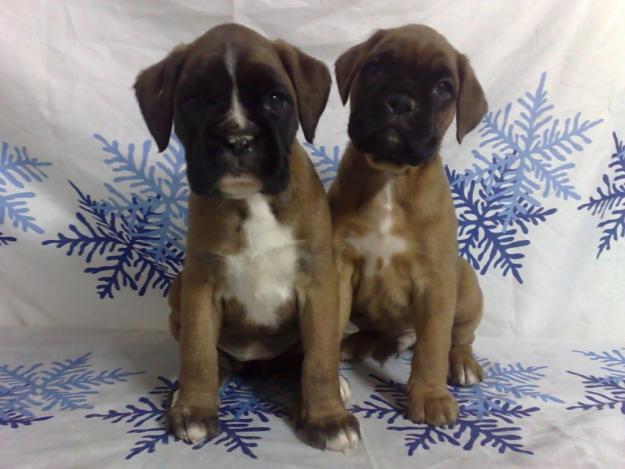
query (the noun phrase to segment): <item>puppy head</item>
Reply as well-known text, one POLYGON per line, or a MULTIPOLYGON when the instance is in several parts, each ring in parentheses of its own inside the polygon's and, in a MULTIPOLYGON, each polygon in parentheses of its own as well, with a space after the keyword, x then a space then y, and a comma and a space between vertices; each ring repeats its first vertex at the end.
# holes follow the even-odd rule
POLYGON ((330 75, 324 64, 283 41, 272 42, 244 26, 230 24, 215 27, 190 44, 177 47, 165 59, 140 72, 134 86, 141 111, 160 152, 168 146, 172 124, 185 149, 188 179, 192 191, 199 195, 213 195, 234 198, 243 198, 258 192, 273 194, 286 189, 289 174, 288 157, 300 120, 307 141, 312 142, 318 120, 326 105, 331 83, 330 75))
POLYGON ((378 31, 366 41, 349 49, 338 58, 334 67, 340 94, 344 104, 351 98, 351 111, 348 129, 349 136, 358 150, 367 155, 367 159, 372 166, 400 171, 409 166, 415 166, 428 160, 438 151, 444 134, 456 115, 458 142, 480 122, 487 109, 487 104, 481 87, 466 57, 455 50, 440 34, 428 27, 420 25, 410 25, 399 28, 378 31))

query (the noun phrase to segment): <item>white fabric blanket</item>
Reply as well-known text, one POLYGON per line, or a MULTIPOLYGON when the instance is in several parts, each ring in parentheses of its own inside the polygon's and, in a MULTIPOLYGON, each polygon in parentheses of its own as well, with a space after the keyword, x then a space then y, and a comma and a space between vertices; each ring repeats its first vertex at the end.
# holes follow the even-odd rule
POLYGON ((167 395, 176 387, 177 355, 174 340, 163 332, 113 332, 38 328, 20 329, 0 328, 0 467, 220 467, 327 467, 394 468, 413 467, 472 468, 518 466, 587 468, 592 467, 623 467, 625 436, 625 350, 623 344, 490 339, 479 339, 475 349, 485 370, 485 382, 471 388, 451 389, 460 402, 460 418, 454 427, 444 429, 413 424, 404 417, 405 401, 404 385, 409 371, 409 354, 389 360, 383 368, 373 362, 357 364, 342 363, 342 374, 351 382, 352 396, 349 405, 359 418, 364 442, 360 449, 346 454, 323 452, 306 446, 295 437, 286 411, 293 400, 293 384, 270 379, 259 381, 233 379, 221 388, 221 434, 212 441, 190 446, 167 435, 162 424, 167 395))

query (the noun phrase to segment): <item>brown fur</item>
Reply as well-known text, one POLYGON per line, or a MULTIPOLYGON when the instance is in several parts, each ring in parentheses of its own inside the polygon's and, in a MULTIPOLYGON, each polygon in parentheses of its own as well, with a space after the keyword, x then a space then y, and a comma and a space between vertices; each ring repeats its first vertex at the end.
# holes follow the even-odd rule
MULTIPOLYGON (((330 190, 329 197, 333 220, 335 250, 338 264, 341 320, 344 326, 350 318, 361 330, 344 342, 344 352, 357 358, 369 354, 382 358, 398 348, 389 346, 389 342, 400 340, 407 333, 416 331, 417 340, 408 387, 409 391, 408 416, 415 421, 439 425, 451 423, 457 416, 457 404, 447 390, 446 380, 455 383, 463 382, 466 369, 481 380, 481 370, 471 353, 471 344, 482 313, 482 297, 475 274, 466 261, 458 257, 456 216, 441 157, 437 154, 418 166, 387 164, 377 161, 350 145, 343 156, 336 180, 330 190), (392 220, 390 232, 379 237, 394 236, 403 240, 405 247, 386 263, 379 259, 367 265, 366 253, 355 248, 355 241, 382 232, 383 219, 388 216, 392 220), (389 214, 385 204, 393 204, 389 214)), ((460 87, 471 88, 473 94, 478 86, 465 78, 473 72, 467 70, 468 63, 439 35, 428 28, 410 26, 377 33, 368 41, 351 49, 338 59, 336 67, 337 79, 344 102, 351 92, 352 105, 358 98, 359 84, 355 70, 375 44, 389 48, 402 57, 411 57, 425 70, 433 57, 448 57, 460 87)), ((464 96, 460 90, 456 110, 452 107, 440 115, 437 124, 438 137, 442 137, 452 121, 457 108, 458 139, 475 126, 485 111, 483 96, 464 96)))
POLYGON ((280 341, 293 335, 301 337, 304 356, 302 383, 301 427, 335 425, 337 418, 342 424, 352 418, 346 412, 338 394, 339 327, 337 314, 336 271, 332 254, 330 217, 323 189, 310 162, 301 146, 295 142, 290 158, 291 180, 286 191, 272 198, 272 205, 281 221, 296 228, 295 235, 309 261, 302 264, 296 282, 297 304, 284 305, 282 309, 283 320, 276 330, 261 329, 246 321, 245 312, 236 301, 214 302, 221 297, 224 278, 218 254, 236 254, 243 246, 240 228, 243 201, 191 196, 189 202, 188 252, 183 272, 172 285, 169 300, 171 308, 170 325, 173 336, 180 339, 181 355, 188 358, 182 361, 180 379, 189 387, 202 389, 204 397, 208 395, 207 387, 215 393, 218 385, 214 368, 217 358, 216 345, 236 341, 238 345, 259 341, 268 348, 280 348, 280 341), (191 357, 201 356, 203 352, 210 357, 210 367, 204 361, 185 366, 191 357), (191 302, 185 315, 185 297, 191 302), (199 315, 200 310, 208 311, 211 315, 199 315), (211 330, 219 330, 219 335, 206 333, 211 330), (184 334, 187 324, 191 324, 188 333, 184 334), (205 377, 197 374, 205 369, 205 377), (207 316, 201 323, 198 316, 207 316))
MULTIPOLYGON (((205 429, 209 438, 218 432, 218 387, 231 369, 240 370, 242 364, 217 349, 230 345, 245 346, 251 344, 269 352, 289 349, 276 359, 283 366, 294 366, 292 356, 299 356, 296 372, 301 368, 301 397, 296 421, 305 441, 322 449, 340 431, 350 430, 358 434, 358 422, 346 410, 339 393, 338 369, 340 346, 336 268, 333 255, 330 213, 323 187, 303 148, 293 140, 288 157, 289 179, 285 190, 265 197, 275 217, 281 225, 291 227, 297 246, 297 263, 293 300, 279 306, 277 326, 257 326, 248 319, 244 306, 235 298, 225 297, 225 257, 239 253, 247 245, 242 226, 248 215, 247 200, 190 194, 186 257, 183 270, 172 284, 169 296, 171 311, 169 322, 171 333, 180 343, 180 395, 166 416, 170 430, 181 438, 191 439, 191 427, 205 429)), ((299 119, 307 138, 312 139, 318 119, 325 106, 330 86, 330 75, 323 64, 282 41, 271 42, 248 29, 234 25, 225 25, 214 29, 192 44, 179 47, 165 60, 141 73, 135 86, 144 116, 161 149, 166 147, 171 126, 171 110, 167 122, 163 122, 163 108, 170 107, 175 85, 174 74, 202 73, 201 66, 215 49, 227 42, 235 45, 242 60, 240 67, 248 67, 248 60, 267 65, 286 80, 297 107, 299 119), (185 55, 186 69, 180 71, 181 53, 185 55)))

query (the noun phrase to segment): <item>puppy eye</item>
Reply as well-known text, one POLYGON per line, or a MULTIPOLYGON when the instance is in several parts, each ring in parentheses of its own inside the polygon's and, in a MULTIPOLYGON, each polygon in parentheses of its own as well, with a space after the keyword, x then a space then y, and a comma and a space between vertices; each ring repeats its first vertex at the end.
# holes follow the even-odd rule
POLYGON ((440 99, 450 99, 453 95, 453 87, 450 81, 446 80, 440 80, 436 85, 434 89, 434 94, 440 99))
POLYGON ((200 96, 195 95, 193 96, 189 96, 182 99, 181 103, 184 108, 190 111, 197 111, 207 107, 208 103, 204 98, 200 96))
POLYGON ((276 112, 282 109, 286 106, 287 102, 286 97, 282 93, 278 92, 271 92, 266 95, 263 102, 263 107, 268 110, 276 112))
POLYGON ((365 64, 362 68, 362 73, 367 76, 371 77, 377 75, 381 73, 382 69, 379 63, 377 62, 370 62, 365 64))

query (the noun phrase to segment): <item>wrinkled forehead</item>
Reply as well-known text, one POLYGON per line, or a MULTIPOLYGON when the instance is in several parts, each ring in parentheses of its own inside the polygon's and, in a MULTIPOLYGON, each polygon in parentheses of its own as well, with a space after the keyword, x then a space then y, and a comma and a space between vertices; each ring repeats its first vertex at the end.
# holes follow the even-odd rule
POLYGON ((391 31, 384 36, 369 53, 369 57, 378 57, 391 66, 396 66, 406 71, 421 72, 427 70, 436 75, 448 75, 457 77, 457 52, 447 41, 444 37, 431 30, 410 30, 400 29, 391 31))
POLYGON ((181 83, 199 80, 219 83, 223 85, 232 81, 232 77, 238 81, 250 81, 256 79, 269 80, 281 83, 290 89, 290 81, 272 42, 257 34, 252 35, 247 32, 240 32, 236 34, 205 35, 190 45, 181 76, 181 83))

